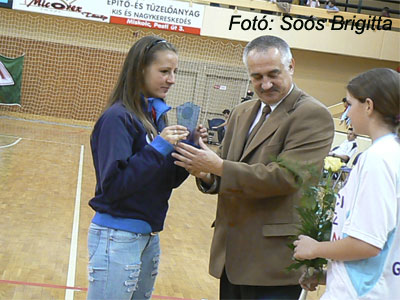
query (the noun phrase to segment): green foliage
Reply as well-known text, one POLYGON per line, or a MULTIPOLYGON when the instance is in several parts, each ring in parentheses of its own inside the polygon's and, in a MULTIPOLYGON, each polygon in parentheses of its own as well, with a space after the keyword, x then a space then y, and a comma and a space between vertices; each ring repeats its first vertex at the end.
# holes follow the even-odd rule
MULTIPOLYGON (((336 200, 336 192, 333 186, 332 178, 333 168, 331 167, 323 174, 313 166, 307 165, 301 162, 290 161, 280 158, 276 158, 271 160, 273 161, 293 175, 295 182, 302 191, 302 196, 300 200, 300 205, 296 208, 298 212, 300 220, 298 235, 306 235, 318 241, 330 241, 332 222, 336 200)), ((288 271, 305 266, 309 272, 317 272, 322 275, 323 268, 327 265, 327 260, 322 258, 316 258, 311 260, 296 260, 287 269, 288 271)), ((294 251, 294 246, 291 242, 288 246, 294 251)))
MULTIPOLYGON (((333 218, 336 196, 336 192, 332 186, 332 172, 330 170, 325 178, 320 179, 318 184, 313 184, 309 181, 304 183, 302 189, 303 190, 300 207, 296 207, 299 214, 301 223, 299 227, 298 235, 306 235, 318 241, 327 241, 330 239, 332 219, 333 218)), ((297 269, 304 266, 308 269, 312 268, 318 271, 322 271, 328 260, 321 258, 316 258, 311 260, 297 260, 288 267, 287 270, 297 269)), ((294 247, 292 242, 289 246, 293 251, 294 247)))

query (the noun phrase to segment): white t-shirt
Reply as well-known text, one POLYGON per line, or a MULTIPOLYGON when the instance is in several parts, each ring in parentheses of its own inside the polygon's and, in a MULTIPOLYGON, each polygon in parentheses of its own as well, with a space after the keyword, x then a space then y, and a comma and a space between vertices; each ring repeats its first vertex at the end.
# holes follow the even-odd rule
POLYGON ((378 256, 355 261, 330 261, 328 267, 326 291, 321 300, 355 299, 388 300, 400 299, 400 141, 393 133, 377 139, 368 150, 361 155, 359 161, 350 174, 349 180, 340 192, 337 200, 332 228, 331 240, 337 240, 349 236, 356 238, 382 249, 378 256))
POLYGON ((355 140, 351 141, 350 141, 346 139, 346 140, 341 143, 338 148, 332 151, 334 153, 337 155, 347 155, 351 160, 351 158, 355 153, 357 149, 357 144, 355 140))

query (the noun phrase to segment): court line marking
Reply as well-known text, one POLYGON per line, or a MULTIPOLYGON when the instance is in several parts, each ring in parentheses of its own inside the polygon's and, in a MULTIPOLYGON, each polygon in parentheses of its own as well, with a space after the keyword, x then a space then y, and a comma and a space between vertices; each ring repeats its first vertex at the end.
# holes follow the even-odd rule
POLYGON ((16 117, 8 116, 0 116, 0 119, 5 119, 18 121, 22 121, 36 123, 44 124, 49 125, 54 125, 70 127, 77 128, 90 129, 94 128, 91 126, 83 125, 79 125, 63 123, 51 121, 47 121, 38 119, 38 120, 29 119, 25 119, 16 117))
MULTIPOLYGON (((48 288, 52 288, 63 289, 79 291, 87 292, 88 288, 78 287, 66 286, 51 284, 40 283, 28 282, 21 281, 5 280, 1 280, 0 278, 0 283, 11 284, 17 285, 32 286, 48 288)), ((159 299, 181 300, 194 300, 196 299, 184 298, 172 297, 168 296, 152 295, 152 298, 159 299)))
MULTIPOLYGON (((84 145, 81 145, 80 157, 79 164, 77 182, 75 203, 73 224, 71 238, 70 254, 69 261, 66 286, 74 286, 75 284, 76 264, 78 241, 79 228, 80 208, 81 197, 82 175, 83 171, 84 149, 84 145)), ((74 289, 66 289, 65 300, 74 300, 74 289)))
POLYGON ((0 149, 11 147, 19 143, 22 139, 23 138, 18 138, 16 141, 10 144, 2 146, 0 146, 0 149))
POLYGON ((20 104, 14 103, 0 103, 0 105, 7 106, 17 106, 22 107, 20 104))
MULTIPOLYGON (((64 145, 81 145, 81 143, 71 143, 61 142, 46 140, 37 139, 24 137, 19 139, 25 140, 41 142, 52 143, 64 145)), ((10 135, 0 134, 0 136, 7 137, 15 138, 19 138, 19 137, 10 135)))
POLYGON ((45 287, 50 288, 67 289, 71 289, 83 291, 87 291, 87 288, 77 287, 66 286, 51 284, 40 283, 28 282, 19 281, 7 280, 0 280, 0 283, 13 284, 17 285, 32 286, 45 287))

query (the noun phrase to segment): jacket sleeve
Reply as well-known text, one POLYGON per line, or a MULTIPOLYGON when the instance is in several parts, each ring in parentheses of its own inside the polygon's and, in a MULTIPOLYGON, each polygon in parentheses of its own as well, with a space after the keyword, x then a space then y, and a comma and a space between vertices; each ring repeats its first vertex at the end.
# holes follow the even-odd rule
POLYGON ((304 170, 303 166, 312 166, 317 170, 321 170, 323 159, 328 153, 333 139, 334 129, 333 121, 329 112, 323 106, 315 105, 303 105, 294 110, 279 126, 280 136, 284 137, 284 141, 274 144, 268 144, 262 149, 256 149, 261 152, 261 158, 259 162, 252 164, 224 160, 219 193, 222 194, 242 197, 254 199, 259 199, 277 196, 283 196, 292 194, 299 189, 300 177, 304 174, 294 172, 278 162, 282 160, 286 162, 293 162, 297 166, 296 170, 304 170), (276 159, 271 159, 274 155, 276 159))
MULTIPOLYGON (((134 193, 144 186, 148 185, 155 179, 160 168, 162 168, 166 162, 165 154, 163 154, 150 144, 147 144, 136 152, 133 151, 135 144, 140 137, 138 130, 133 125, 133 119, 126 114, 110 115, 105 114, 103 121, 97 129, 97 142, 95 142, 97 154, 98 183, 106 198, 112 202, 134 193)), ((154 143, 158 137, 155 138, 154 143)))
POLYGON ((205 184, 201 179, 197 178, 196 179, 196 184, 199 190, 204 193, 213 194, 217 194, 219 190, 220 178, 220 177, 213 174, 211 174, 212 183, 209 185, 205 184))

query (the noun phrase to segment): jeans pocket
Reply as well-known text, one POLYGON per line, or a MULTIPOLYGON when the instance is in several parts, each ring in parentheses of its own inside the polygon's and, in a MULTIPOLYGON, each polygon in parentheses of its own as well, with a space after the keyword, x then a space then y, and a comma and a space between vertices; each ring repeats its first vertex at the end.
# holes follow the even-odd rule
POLYGON ((142 235, 137 233, 120 230, 112 230, 110 235, 110 239, 115 242, 118 243, 131 243, 137 241, 142 235))
POLYGON ((89 261, 91 260, 99 246, 101 237, 101 230, 92 228, 89 228, 88 235, 88 247, 89 261))

